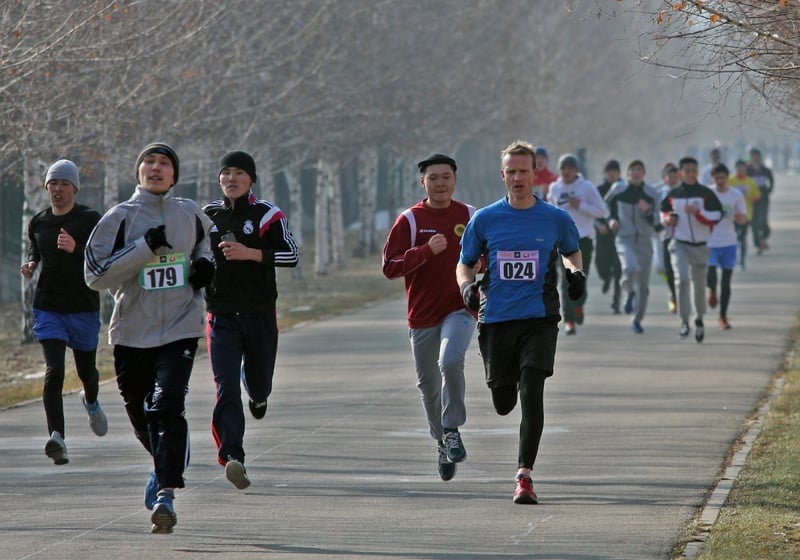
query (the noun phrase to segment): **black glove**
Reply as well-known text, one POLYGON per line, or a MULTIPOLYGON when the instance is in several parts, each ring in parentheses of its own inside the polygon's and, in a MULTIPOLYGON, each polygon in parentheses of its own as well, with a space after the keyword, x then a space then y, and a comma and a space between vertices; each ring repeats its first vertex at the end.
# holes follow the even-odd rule
POLYGON ((480 305, 479 281, 475 280, 474 282, 467 281, 463 282, 460 288, 463 300, 467 308, 474 311, 479 311, 480 305))
POLYGON ((586 277, 582 271, 578 271, 572 272, 570 269, 566 268, 566 277, 568 284, 568 294, 570 299, 574 301, 578 300, 585 294, 586 286, 586 277))
POLYGON ((215 268, 214 264, 205 258, 199 258, 192 263, 188 279, 188 281, 195 291, 210 286, 214 278, 215 268))
POLYGON ((171 249, 174 248, 166 241, 165 228, 163 224, 157 227, 149 229, 144 236, 146 242, 149 247, 154 253, 159 248, 165 246, 171 249))

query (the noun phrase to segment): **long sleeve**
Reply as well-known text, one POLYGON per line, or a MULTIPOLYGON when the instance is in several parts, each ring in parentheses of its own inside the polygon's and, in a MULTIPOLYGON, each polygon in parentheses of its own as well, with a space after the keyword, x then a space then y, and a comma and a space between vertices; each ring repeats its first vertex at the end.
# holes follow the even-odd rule
POLYGON ((388 235, 383 251, 383 274, 389 279, 404 277, 426 263, 433 255, 431 250, 427 243, 420 246, 411 247, 411 227, 405 215, 401 214, 395 222, 388 235))
POLYGON ((148 246, 143 236, 126 243, 125 238, 126 221, 123 213, 112 210, 100 220, 90 236, 85 249, 84 273, 86 284, 93 289, 98 291, 114 288, 137 276, 144 265, 153 258, 153 253, 148 246))

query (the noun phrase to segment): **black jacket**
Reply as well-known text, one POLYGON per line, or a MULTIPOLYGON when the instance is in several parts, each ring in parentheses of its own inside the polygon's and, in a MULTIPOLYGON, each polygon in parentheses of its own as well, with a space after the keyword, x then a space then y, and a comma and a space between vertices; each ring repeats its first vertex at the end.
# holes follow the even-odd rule
POLYGON ((210 231, 211 246, 216 263, 216 274, 213 282, 206 290, 206 299, 208 311, 216 314, 274 312, 277 295, 275 267, 295 267, 299 259, 299 252, 282 211, 273 203, 258 199, 251 193, 232 202, 227 199, 217 200, 204 207, 204 211, 214 223, 210 231), (224 234, 233 234, 239 242, 250 248, 256 248, 262 250, 262 261, 228 261, 223 255, 219 245, 224 234))

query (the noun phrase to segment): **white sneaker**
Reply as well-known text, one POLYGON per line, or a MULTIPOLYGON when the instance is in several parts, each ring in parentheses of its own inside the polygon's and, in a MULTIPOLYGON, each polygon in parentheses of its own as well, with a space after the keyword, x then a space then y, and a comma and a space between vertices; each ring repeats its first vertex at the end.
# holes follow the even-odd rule
POLYGON ((52 459, 56 465, 68 464, 69 460, 66 447, 65 442, 61 434, 57 431, 53 431, 50 438, 47 442, 45 448, 46 455, 52 459))
POLYGON ((108 430, 107 418, 99 403, 99 399, 91 405, 88 404, 85 398, 85 391, 80 391, 80 398, 83 405, 88 414, 89 425, 93 432, 99 436, 104 436, 108 430))

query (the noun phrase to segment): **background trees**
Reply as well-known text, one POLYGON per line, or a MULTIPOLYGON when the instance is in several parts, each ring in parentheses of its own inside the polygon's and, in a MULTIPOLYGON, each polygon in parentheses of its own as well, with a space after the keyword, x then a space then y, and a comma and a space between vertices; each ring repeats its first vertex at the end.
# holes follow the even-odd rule
MULTIPOLYGON (((5 187, 21 195, 2 198, 3 205, 20 205, 10 216, 21 214, 23 192, 27 193, 26 219, 43 205, 34 199, 47 164, 61 156, 76 160, 82 168, 82 200, 104 210, 128 195, 135 181, 131 167, 138 150, 153 139, 173 143, 182 160, 180 193, 204 202, 216 196, 216 161, 229 149, 245 149, 257 158, 260 193, 279 202, 301 240, 318 225, 316 253, 327 260, 314 263, 317 273, 346 260, 342 229, 359 223, 358 251, 372 254, 382 243, 380 228, 420 195, 414 162, 434 150, 453 153, 459 161, 459 197, 481 205, 499 197, 498 156, 500 149, 519 136, 548 147, 554 161, 560 153, 588 148, 591 179, 608 157, 645 159, 656 169, 694 145, 700 150, 715 140, 752 143, 772 141, 774 122, 760 113, 752 124, 742 125, 739 85, 757 83, 771 105, 797 112, 790 88, 794 68, 781 64, 793 44, 766 39, 778 30, 779 11, 762 10, 757 18, 747 7, 781 6, 782 2, 695 2, 574 0, 570 2, 477 0, 296 0, 156 2, 145 0, 30 0, 0 3, 0 168, 5 187), (711 74, 715 79, 702 82, 691 77, 711 74), (744 56, 748 48, 757 49, 758 57, 744 56), (732 24, 747 16, 747 27, 732 24), (659 65, 641 64, 643 57, 659 65)), ((16 237, 0 254, 0 300, 18 296, 22 223, 2 224, 1 238, 16 237)), ((797 2, 790 2, 791 14, 781 24, 792 25, 797 2)))

